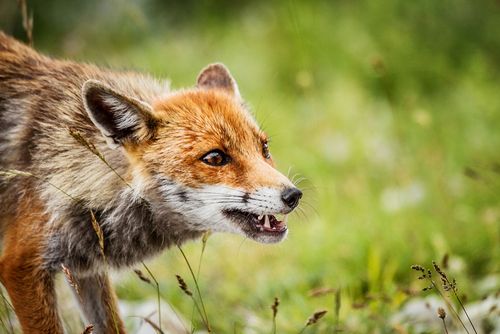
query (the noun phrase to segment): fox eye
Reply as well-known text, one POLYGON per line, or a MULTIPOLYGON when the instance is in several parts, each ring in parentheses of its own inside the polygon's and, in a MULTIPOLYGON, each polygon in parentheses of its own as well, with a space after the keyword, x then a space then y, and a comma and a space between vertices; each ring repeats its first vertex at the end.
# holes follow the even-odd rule
POLYGON ((231 161, 231 159, 229 155, 218 149, 209 152, 204 155, 201 159, 202 162, 211 166, 221 166, 225 165, 231 161))
POLYGON ((262 152, 265 159, 269 159, 271 158, 271 154, 270 154, 268 141, 267 140, 262 143, 262 152))

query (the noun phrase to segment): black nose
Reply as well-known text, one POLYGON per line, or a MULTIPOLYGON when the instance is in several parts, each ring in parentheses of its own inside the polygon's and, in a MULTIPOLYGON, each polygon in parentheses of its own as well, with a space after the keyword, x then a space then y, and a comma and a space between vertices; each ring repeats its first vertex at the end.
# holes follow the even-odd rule
POLYGON ((298 204, 302 196, 302 192, 299 189, 295 188, 286 188, 282 193, 282 199, 285 204, 292 209, 294 209, 298 204))

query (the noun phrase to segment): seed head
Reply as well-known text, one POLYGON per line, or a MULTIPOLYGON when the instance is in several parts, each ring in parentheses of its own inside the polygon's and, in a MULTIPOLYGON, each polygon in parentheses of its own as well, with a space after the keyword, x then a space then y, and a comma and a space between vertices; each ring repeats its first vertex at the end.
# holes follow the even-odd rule
POLYGON ((422 289, 422 291, 425 291, 423 292, 430 290, 434 289, 433 288, 433 285, 432 284, 422 289))
POLYGON ((440 307, 437 310, 437 311, 439 318, 444 319, 446 318, 446 310, 445 312, 444 308, 440 307))
POLYGON ((184 293, 189 296, 192 296, 192 292, 189 289, 186 283, 183 278, 179 275, 176 275, 176 276, 179 286, 184 293))
POLYGON ((278 312, 278 308, 280 303, 280 301, 277 296, 276 298, 275 296, 273 304, 272 303, 271 308, 273 312, 273 318, 275 318, 278 312))
POLYGON ((134 269, 135 274, 139 277, 138 278, 145 282, 149 284, 152 284, 151 280, 146 276, 144 274, 141 270, 137 269, 134 269))
POLYGON ((420 272, 425 273, 425 268, 419 265, 413 265, 412 264, 411 269, 418 271, 422 271, 420 272))
POLYGON ((101 159, 104 160, 104 158, 97 148, 96 148, 94 144, 89 141, 78 131, 74 129, 70 128, 69 127, 68 131, 71 136, 81 145, 97 156, 101 159))
POLYGON ((94 325, 90 324, 87 326, 86 327, 82 333, 83 334, 92 334, 94 330, 94 325))
POLYGON ((432 261, 433 266, 435 270, 441 277, 442 278, 447 279, 447 278, 446 274, 442 271, 439 265, 434 261, 432 261))
POLYGON ((306 327, 314 324, 318 322, 327 312, 327 310, 322 310, 314 313, 309 318, 306 324, 306 327))
POLYGON ((69 269, 63 264, 61 264, 61 267, 64 274, 67 280, 70 285, 75 291, 75 292, 79 297, 80 293, 79 287, 74 277, 69 269))

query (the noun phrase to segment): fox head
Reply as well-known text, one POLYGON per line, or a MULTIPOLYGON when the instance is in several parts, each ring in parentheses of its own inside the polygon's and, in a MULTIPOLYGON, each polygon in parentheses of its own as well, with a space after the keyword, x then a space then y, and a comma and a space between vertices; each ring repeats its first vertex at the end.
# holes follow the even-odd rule
POLYGON ((286 217, 298 204, 302 194, 285 176, 275 169, 269 149, 267 136, 260 128, 243 102, 235 81, 223 64, 212 64, 201 71, 194 89, 173 92, 154 101, 142 101, 94 80, 87 81, 83 88, 83 99, 86 110, 90 118, 112 148, 121 149, 130 162, 131 184, 138 188, 141 196, 152 203, 155 209, 180 217, 188 229, 198 231, 213 231, 238 233, 260 242, 269 243, 281 241, 287 234, 286 217))

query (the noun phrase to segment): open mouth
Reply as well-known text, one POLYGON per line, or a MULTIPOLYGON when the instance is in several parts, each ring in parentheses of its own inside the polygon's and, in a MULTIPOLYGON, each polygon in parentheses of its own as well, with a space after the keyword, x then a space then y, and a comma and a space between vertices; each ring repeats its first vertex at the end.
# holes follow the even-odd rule
POLYGON ((224 213, 242 227, 245 232, 251 237, 257 237, 261 236, 274 237, 280 239, 285 236, 288 228, 287 225, 287 215, 282 215, 283 217, 279 219, 273 215, 258 215, 251 213, 238 210, 228 210, 224 213))

